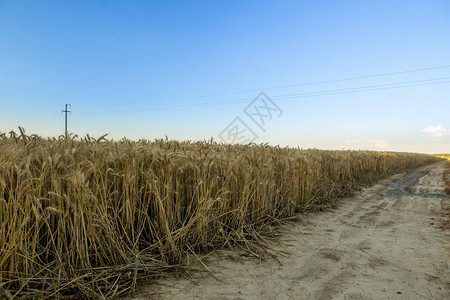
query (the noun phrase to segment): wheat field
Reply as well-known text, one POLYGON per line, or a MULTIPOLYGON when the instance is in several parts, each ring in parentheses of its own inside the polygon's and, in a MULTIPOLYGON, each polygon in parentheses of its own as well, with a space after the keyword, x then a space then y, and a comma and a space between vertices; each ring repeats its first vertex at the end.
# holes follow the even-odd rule
POLYGON ((249 250, 282 220, 292 217, 304 210, 319 209, 332 205, 335 200, 351 195, 362 186, 367 185, 392 174, 408 170, 440 160, 440 158, 422 154, 360 151, 326 151, 273 147, 266 145, 224 145, 212 141, 194 142, 181 142, 165 140, 114 141, 104 138, 78 137, 47 139, 34 135, 28 136, 21 127, 19 133, 0 134, 0 297, 79 298, 116 297, 125 295, 134 290, 140 280, 147 280, 164 272, 177 269, 192 255, 226 247, 241 247, 249 250))

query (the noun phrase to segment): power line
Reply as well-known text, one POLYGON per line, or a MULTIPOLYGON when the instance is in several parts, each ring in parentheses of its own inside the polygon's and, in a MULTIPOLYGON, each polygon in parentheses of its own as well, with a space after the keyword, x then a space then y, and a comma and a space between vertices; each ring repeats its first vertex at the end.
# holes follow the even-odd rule
POLYGON ((450 68, 450 65, 444 65, 442 66, 433 67, 427 68, 417 69, 402 71, 393 72, 377 74, 368 75, 352 77, 330 80, 311 82, 295 84, 290 85, 286 85, 271 87, 260 89, 256 89, 236 92, 234 93, 253 92, 257 92, 263 90, 269 90, 287 88, 305 86, 323 84, 329 83, 333 83, 347 81, 362 79, 389 76, 403 74, 418 72, 432 70, 447 68, 450 68))
MULTIPOLYGON (((324 90, 312 92, 302 93, 298 93, 282 95, 271 97, 273 99, 277 99, 277 100, 293 98, 304 97, 327 95, 342 94, 341 92, 348 91, 353 91, 357 92, 362 91, 372 91, 386 89, 391 86, 398 86, 398 88, 405 87, 420 85, 427 85, 418 83, 436 81, 447 79, 450 79, 450 77, 441 77, 439 78, 418 80, 412 81, 401 82, 386 84, 364 86, 338 89, 324 90)), ((245 103, 253 100, 253 98, 245 98, 247 99, 232 100, 217 102, 201 103, 197 104, 190 104, 197 106, 204 106, 202 105, 213 106, 223 104, 245 103)))
MULTIPOLYGON (((450 75, 446 77, 442 77, 430 79, 426 79, 410 81, 393 83, 383 84, 373 85, 358 87, 337 89, 327 90, 315 92, 303 93, 306 94, 325 93, 329 92, 333 92, 351 90, 358 89, 373 88, 389 86, 403 85, 406 84, 412 84, 424 82, 439 81, 439 80, 450 79, 450 75)), ((280 95, 280 97, 291 96, 297 96, 302 94, 295 93, 293 94, 280 95)))
POLYGON ((328 93, 320 94, 305 96, 295 96, 291 97, 277 98, 277 100, 283 100, 296 99, 304 97, 329 96, 328 95, 349 94, 361 92, 373 91, 384 90, 402 88, 418 86, 431 85, 435 84, 450 83, 450 79, 446 81, 434 82, 425 83, 413 84, 397 86, 380 88, 371 88, 352 91, 339 92, 333 93, 328 93))
MULTIPOLYGON (((217 93, 216 94, 202 95, 193 97, 179 98, 162 98, 154 101, 172 100, 194 98, 202 98, 219 96, 236 94, 252 92, 257 92, 278 89, 307 86, 341 82, 348 81, 371 78, 382 77, 404 74, 435 70, 441 69, 450 68, 450 65, 443 65, 439 66, 425 68, 413 69, 401 71, 374 74, 351 77, 320 81, 302 83, 269 87, 264 88, 243 90, 237 91, 217 93)), ((109 104, 109 106, 113 106, 134 105, 142 103, 146 103, 148 101, 136 101, 138 102, 119 103, 113 104, 109 104)), ((96 107, 96 105, 91 105, 88 107, 96 107)), ((103 106, 103 105, 98 105, 98 107, 103 106)))
MULTIPOLYGON (((412 81, 401 82, 388 84, 354 87, 342 89, 324 90, 306 93, 290 94, 270 97, 275 100, 284 100, 324 96, 343 94, 348 94, 362 92, 384 90, 428 85, 450 83, 450 80, 443 80, 446 79, 450 79, 450 77, 442 77, 438 78, 412 81)), ((199 103, 180 105, 158 108, 151 108, 152 111, 159 110, 166 110, 184 108, 195 106, 198 107, 207 107, 231 104, 248 103, 254 100, 254 98, 245 98, 247 99, 229 100, 227 101, 199 103)), ((90 112, 88 113, 78 113, 84 115, 97 114, 100 112, 90 112)), ((120 111, 110 111, 110 113, 126 112, 122 110, 120 111)), ((139 112, 148 111, 149 109, 140 109, 139 112)), ((138 111, 125 111, 128 113, 136 112, 138 111)), ((105 111, 101 112, 105 114, 105 111)))

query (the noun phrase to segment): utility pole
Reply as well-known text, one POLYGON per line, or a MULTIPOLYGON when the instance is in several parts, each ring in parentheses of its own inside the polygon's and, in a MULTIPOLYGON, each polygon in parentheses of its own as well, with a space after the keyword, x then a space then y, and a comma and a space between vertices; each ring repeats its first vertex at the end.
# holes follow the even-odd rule
POLYGON ((64 113, 65 113, 65 136, 67 139, 68 135, 67 122, 67 113, 71 113, 71 111, 67 110, 69 109, 67 108, 72 106, 69 104, 65 104, 65 110, 60 111, 64 113))

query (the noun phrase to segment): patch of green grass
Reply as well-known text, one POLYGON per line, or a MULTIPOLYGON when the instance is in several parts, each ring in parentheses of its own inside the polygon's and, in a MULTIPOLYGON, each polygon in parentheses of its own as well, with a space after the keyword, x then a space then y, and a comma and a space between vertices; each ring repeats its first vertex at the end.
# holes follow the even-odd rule
POLYGON ((432 154, 435 156, 445 158, 450 160, 450 154, 432 154))

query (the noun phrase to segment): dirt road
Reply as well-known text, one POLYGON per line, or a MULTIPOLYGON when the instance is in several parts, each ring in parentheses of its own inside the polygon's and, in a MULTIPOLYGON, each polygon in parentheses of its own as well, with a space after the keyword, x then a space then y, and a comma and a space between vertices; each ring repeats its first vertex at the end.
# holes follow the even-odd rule
POLYGON ((254 259, 239 257, 233 252, 224 251, 206 258, 205 262, 219 280, 215 279, 209 272, 192 272, 194 280, 170 278, 163 279, 141 290, 137 299, 144 299, 153 293, 152 298, 161 299, 450 299, 450 275, 449 268, 450 232, 439 228, 446 217, 442 210, 450 206, 450 198, 445 194, 442 174, 445 167, 444 163, 438 163, 407 174, 396 175, 360 192, 356 197, 344 200, 337 208, 331 211, 307 214, 296 223, 297 229, 287 226, 282 229, 283 235, 271 245, 289 253, 279 258, 279 263, 272 259, 261 261, 254 259))

